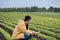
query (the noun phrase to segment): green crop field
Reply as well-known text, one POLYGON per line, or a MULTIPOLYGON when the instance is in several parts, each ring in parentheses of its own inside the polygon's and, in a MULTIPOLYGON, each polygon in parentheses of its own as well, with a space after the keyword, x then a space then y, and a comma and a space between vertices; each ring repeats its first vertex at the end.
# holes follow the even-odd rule
POLYGON ((60 13, 58 12, 0 12, 0 40, 11 40, 11 36, 13 31, 15 27, 15 24, 16 26, 19 20, 24 18, 24 16, 29 15, 33 18, 32 19, 29 26, 30 30, 35 31, 40 31, 40 33, 36 35, 36 36, 31 38, 30 40, 60 40, 60 13))

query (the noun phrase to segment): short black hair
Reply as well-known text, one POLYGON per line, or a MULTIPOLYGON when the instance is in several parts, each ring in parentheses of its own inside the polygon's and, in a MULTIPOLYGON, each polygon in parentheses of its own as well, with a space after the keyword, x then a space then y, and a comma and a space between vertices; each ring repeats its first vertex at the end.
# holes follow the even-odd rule
POLYGON ((24 21, 27 21, 31 19, 31 16, 27 15, 26 17, 25 15, 24 21))

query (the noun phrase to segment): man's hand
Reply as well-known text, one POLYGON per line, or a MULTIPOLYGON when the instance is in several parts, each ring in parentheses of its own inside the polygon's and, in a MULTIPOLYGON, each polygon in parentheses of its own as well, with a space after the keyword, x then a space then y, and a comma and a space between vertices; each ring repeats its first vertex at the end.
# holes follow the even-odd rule
POLYGON ((33 31, 33 33, 32 31, 33 36, 38 34, 39 33, 40 33, 40 31, 38 32, 33 31))
POLYGON ((40 31, 35 33, 36 35, 40 33, 40 31))

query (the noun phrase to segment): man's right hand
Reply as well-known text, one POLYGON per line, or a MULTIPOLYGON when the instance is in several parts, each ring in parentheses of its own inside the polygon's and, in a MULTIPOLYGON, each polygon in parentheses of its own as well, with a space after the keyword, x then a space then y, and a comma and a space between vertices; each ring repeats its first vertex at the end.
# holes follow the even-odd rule
POLYGON ((36 35, 34 30, 32 33, 32 36, 36 35))
POLYGON ((37 32, 33 31, 32 34, 35 35, 39 34, 40 32, 41 31, 37 32))

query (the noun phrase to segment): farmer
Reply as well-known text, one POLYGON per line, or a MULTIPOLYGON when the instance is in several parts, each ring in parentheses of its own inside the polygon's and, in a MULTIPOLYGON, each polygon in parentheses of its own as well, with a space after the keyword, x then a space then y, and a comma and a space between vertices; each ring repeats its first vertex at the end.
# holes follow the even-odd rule
POLYGON ((28 14, 27 16, 25 16, 24 20, 19 20, 19 21, 14 30, 12 36, 12 40, 27 40, 31 38, 31 36, 35 35, 35 33, 29 30, 28 26, 30 22, 31 18, 28 14))

